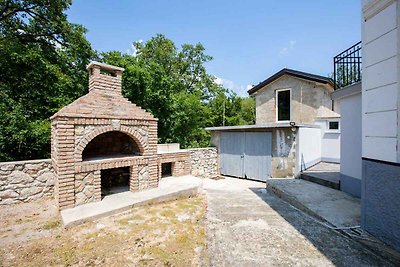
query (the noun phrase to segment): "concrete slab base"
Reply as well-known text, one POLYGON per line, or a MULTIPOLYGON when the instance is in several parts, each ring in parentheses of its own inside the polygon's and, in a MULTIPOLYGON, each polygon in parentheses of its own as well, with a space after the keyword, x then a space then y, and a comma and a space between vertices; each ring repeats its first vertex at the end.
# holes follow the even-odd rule
POLYGON ((202 189, 202 179, 188 175, 190 176, 172 177, 165 178, 160 181, 158 188, 151 189, 133 193, 129 191, 106 196, 99 202, 90 203, 67 209, 61 211, 61 215, 64 227, 69 227, 89 221, 119 213, 141 205, 164 202, 184 197, 196 196, 202 189))
POLYGON ((333 226, 338 227, 360 226, 361 206, 360 199, 351 196, 343 192, 300 179, 276 179, 268 179, 266 183, 268 190, 297 208, 322 221, 327 222, 333 226))
POLYGON ((207 197, 207 247, 209 264, 204 265, 211 266, 319 266, 400 266, 388 262, 351 239, 328 227, 311 217, 305 214, 269 192, 265 188, 265 183, 233 178, 226 178, 218 180, 204 179, 204 187, 207 197))

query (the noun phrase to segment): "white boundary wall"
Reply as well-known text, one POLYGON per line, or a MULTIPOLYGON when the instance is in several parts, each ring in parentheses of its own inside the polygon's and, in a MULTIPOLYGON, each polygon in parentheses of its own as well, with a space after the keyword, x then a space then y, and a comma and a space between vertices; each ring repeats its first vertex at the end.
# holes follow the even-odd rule
MULTIPOLYGON (((334 132, 332 131, 328 131, 328 122, 332 120, 339 120, 339 124, 343 123, 337 118, 332 119, 322 119, 316 120, 315 124, 321 127, 321 161, 337 163, 340 163, 340 142, 341 134, 340 129, 334 132)), ((341 125, 338 127, 341 128, 341 125)))
POLYGON ((299 127, 297 135, 296 164, 296 171, 295 175, 309 167, 321 161, 321 153, 322 149, 321 144, 322 144, 321 139, 321 128, 311 128, 299 127))

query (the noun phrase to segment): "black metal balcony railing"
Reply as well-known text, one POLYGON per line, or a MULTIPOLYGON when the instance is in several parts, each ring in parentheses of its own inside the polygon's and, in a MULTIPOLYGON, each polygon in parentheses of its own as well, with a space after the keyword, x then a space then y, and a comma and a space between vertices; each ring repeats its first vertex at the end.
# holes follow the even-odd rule
POLYGON ((334 57, 334 80, 335 90, 343 87, 348 86, 361 81, 362 77, 362 61, 361 50, 362 46, 361 41, 334 57))

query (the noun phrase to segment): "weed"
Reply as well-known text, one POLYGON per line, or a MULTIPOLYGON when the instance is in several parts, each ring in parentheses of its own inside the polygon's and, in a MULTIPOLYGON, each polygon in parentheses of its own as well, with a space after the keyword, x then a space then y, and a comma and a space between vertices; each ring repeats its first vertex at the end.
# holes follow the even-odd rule
POLYGON ((47 230, 49 230, 54 229, 59 227, 61 223, 60 224, 60 220, 52 220, 45 223, 45 224, 40 227, 40 229, 47 230))

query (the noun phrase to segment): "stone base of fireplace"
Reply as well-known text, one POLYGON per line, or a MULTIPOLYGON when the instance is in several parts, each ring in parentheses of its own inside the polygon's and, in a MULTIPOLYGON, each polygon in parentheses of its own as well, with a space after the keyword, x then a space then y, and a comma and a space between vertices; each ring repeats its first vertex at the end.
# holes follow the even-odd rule
POLYGON ((112 158, 84 161, 75 169, 75 206, 76 206, 92 202, 100 201, 102 197, 101 178, 101 170, 105 170, 124 167, 129 167, 130 171, 129 186, 129 191, 134 192, 151 188, 156 188, 158 185, 158 175, 157 156, 134 156, 132 157, 112 158))

